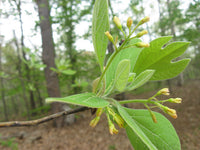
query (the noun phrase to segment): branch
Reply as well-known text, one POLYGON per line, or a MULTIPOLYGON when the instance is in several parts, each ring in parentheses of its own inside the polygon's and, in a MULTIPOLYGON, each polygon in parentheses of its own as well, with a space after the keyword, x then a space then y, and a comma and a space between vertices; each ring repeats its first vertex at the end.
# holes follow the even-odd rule
POLYGON ((79 107, 81 108, 77 108, 72 110, 68 110, 56 113, 42 118, 34 120, 28 121, 18 121, 4 122, 0 123, 0 128, 7 127, 17 127, 28 126, 32 126, 40 124, 54 119, 65 115, 69 115, 75 113, 83 111, 90 109, 91 108, 85 107, 79 107))

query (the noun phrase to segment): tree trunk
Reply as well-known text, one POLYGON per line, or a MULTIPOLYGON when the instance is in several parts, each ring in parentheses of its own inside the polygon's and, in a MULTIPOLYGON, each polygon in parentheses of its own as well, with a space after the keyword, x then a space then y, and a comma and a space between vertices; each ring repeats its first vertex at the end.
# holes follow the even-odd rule
MULTIPOLYGON (((69 56, 71 65, 72 65, 72 70, 76 70, 76 52, 73 45, 75 41, 75 37, 74 30, 75 28, 73 24, 72 25, 73 21, 73 17, 72 19, 73 16, 72 7, 67 8, 69 9, 69 14, 70 18, 68 18, 69 22, 68 21, 69 31, 67 34, 67 40, 66 45, 68 49, 69 56)), ((72 85, 75 84, 76 76, 76 74, 75 74, 71 76, 71 83, 72 85)), ((79 92, 79 88, 76 86, 74 87, 73 88, 73 94, 77 94, 79 92)), ((74 6, 75 4, 74 5, 73 0, 70 0, 70 6, 74 6)))
POLYGON ((36 91, 38 98, 39 102, 39 106, 42 107, 44 105, 43 102, 40 92, 39 88, 36 84, 35 88, 36 86, 36 91))
MULTIPOLYGON (((6 103, 5 96, 4 84, 3 77, 0 77, 0 81, 1 89, 0 87, 1 92, 1 96, 3 104, 4 113, 4 117, 5 121, 8 121, 8 116, 7 107, 6 103)), ((2 67, 1 62, 2 60, 1 57, 2 59, 1 54, 2 51, 1 46, 1 42, 0 44, 0 71, 2 71, 2 67)))
POLYGON ((182 85, 183 87, 184 81, 184 77, 183 73, 184 72, 180 73, 177 80, 179 80, 177 82, 177 86, 181 87, 182 85))
MULTIPOLYGON (((44 71, 45 75, 46 83, 48 94, 51 97, 60 97, 61 95, 60 96, 59 82, 57 74, 51 70, 51 68, 55 68, 55 51, 54 47, 52 31, 50 17, 49 3, 48 0, 37 0, 38 11, 40 19, 40 24, 42 40, 42 50, 43 48, 42 54, 42 58, 43 62, 46 66, 45 70, 44 71)), ((52 103, 52 113, 55 113, 61 111, 61 103, 52 103)), ((63 118, 58 118, 60 119, 56 119, 53 124, 56 127, 61 127, 63 124, 63 118)))
POLYGON ((37 95, 37 99, 39 103, 39 106, 42 107, 44 105, 42 95, 41 97, 40 86, 39 88, 40 84, 39 86, 40 82, 39 79, 36 77, 40 76, 34 71, 36 70, 33 70, 32 74, 34 82, 35 91, 37 95))
POLYGON ((19 114, 19 105, 20 107, 19 102, 17 106, 17 101, 16 103, 17 99, 17 98, 13 96, 11 96, 11 99, 14 112, 16 116, 19 114))
POLYGON ((29 120, 30 118, 30 113, 28 100, 26 94, 26 90, 23 78, 21 65, 20 50, 17 40, 15 33, 15 31, 13 31, 14 36, 15 40, 16 41, 14 41, 17 48, 17 54, 18 60, 17 69, 21 85, 22 89, 22 93, 24 102, 26 107, 27 112, 27 116, 29 120))
POLYGON ((161 0, 157 0, 158 2, 159 18, 159 26, 161 30, 161 36, 165 36, 165 30, 162 26, 162 23, 161 22, 163 18, 163 13, 161 11, 160 4, 161 6, 160 1, 161 0))
MULTIPOLYGON (((24 37, 23 24, 22 19, 21 4, 21 0, 17 0, 19 1, 15 1, 17 8, 19 16, 20 29, 21 33, 21 48, 23 59, 27 61, 26 55, 24 50, 25 46, 24 41, 24 37)), ((34 99, 34 95, 32 90, 28 90, 29 96, 30 105, 31 109, 35 109, 36 107, 36 105, 34 99)), ((27 82, 31 82, 30 71, 30 70, 27 64, 23 63, 24 67, 25 65, 25 69, 26 71, 25 76, 27 80, 27 82)))

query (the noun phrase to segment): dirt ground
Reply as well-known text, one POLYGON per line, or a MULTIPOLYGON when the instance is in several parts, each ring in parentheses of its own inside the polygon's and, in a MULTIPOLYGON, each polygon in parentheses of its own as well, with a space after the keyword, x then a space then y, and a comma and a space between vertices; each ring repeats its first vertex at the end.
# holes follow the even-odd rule
MULTIPOLYGON (((90 111, 86 111, 86 112, 78 114, 79 118, 77 120, 75 124, 58 129, 51 127, 51 124, 49 122, 33 127, 2 128, 0 130, 1 137, 16 137, 14 141, 16 143, 18 143, 18 149, 21 150, 133 150, 124 130, 120 129, 118 135, 110 135, 108 131, 108 127, 105 116, 101 117, 99 124, 94 128, 92 128, 88 125, 93 116, 91 116, 90 111)), ((183 100, 182 104, 169 104, 168 106, 177 110, 178 115, 178 119, 173 119, 167 116, 174 126, 181 140, 182 150, 200 150, 200 83, 199 79, 194 81, 191 81, 182 87, 173 87, 172 89, 173 93, 169 97, 181 97, 183 100)), ((136 95, 132 95, 128 94, 126 98, 147 98, 153 95, 157 91, 152 91, 144 94, 136 95)), ((10 150, 11 148, 0 145, 0 150, 10 150)), ((133 107, 131 104, 129 107, 133 107)), ((135 108, 140 106, 134 106, 135 108)))

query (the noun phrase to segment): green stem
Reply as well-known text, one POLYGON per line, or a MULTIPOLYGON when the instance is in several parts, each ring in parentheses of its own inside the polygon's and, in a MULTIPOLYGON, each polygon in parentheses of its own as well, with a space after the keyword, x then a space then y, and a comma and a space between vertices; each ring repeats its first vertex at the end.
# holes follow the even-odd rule
POLYGON ((127 46, 122 49, 124 49, 132 47, 137 47, 135 45, 137 44, 133 44, 128 46, 127 46))
POLYGON ((149 103, 153 104, 157 106, 161 106, 163 104, 160 104, 160 101, 154 101, 147 99, 135 99, 133 100, 127 100, 119 101, 120 104, 124 104, 133 103, 141 103, 145 104, 149 103))
POLYGON ((99 87, 102 80, 103 80, 103 76, 104 77, 106 72, 111 64, 111 63, 116 56, 122 49, 125 44, 128 40, 128 38, 126 39, 125 40, 119 48, 118 51, 116 48, 116 50, 113 54, 112 56, 111 54, 111 57, 108 62, 108 65, 107 63, 105 70, 104 68, 103 72, 100 77, 99 81, 95 90, 95 94, 96 93, 99 87))
POLYGON ((154 101, 149 101, 145 99, 136 99, 132 100, 127 100, 119 101, 120 104, 135 103, 144 103, 144 104, 148 103, 152 103, 154 101))
POLYGON ((129 28, 129 35, 131 32, 131 28, 129 28))
POLYGON ((137 38, 137 36, 135 36, 129 39, 130 40, 131 40, 135 38, 137 38))
POLYGON ((123 32, 123 28, 121 31, 123 34, 125 39, 126 39, 126 35, 124 31, 123 32))
POLYGON ((147 99, 135 99, 133 100, 127 100, 119 101, 120 104, 136 103, 141 103, 145 104, 150 103, 162 108, 163 106, 163 105, 159 103, 167 102, 167 100, 161 101, 154 101, 147 99))
POLYGON ((113 44, 115 48, 115 51, 118 51, 118 49, 115 43, 113 44))
POLYGON ((160 100, 159 103, 161 103, 170 102, 168 101, 172 98, 165 100, 160 100))
POLYGON ((140 25, 138 23, 135 28, 133 30, 129 35, 129 38, 131 36, 140 25))
POLYGON ((103 72, 100 77, 99 81, 95 90, 95 94, 96 93, 104 76, 111 63, 119 51, 115 51, 113 54, 112 56, 111 54, 111 57, 106 67, 103 71, 103 72))
POLYGON ((116 51, 112 54, 114 55, 111 55, 111 57, 108 62, 108 63, 102 73, 100 77, 99 81, 95 90, 95 93, 97 93, 97 91, 100 86, 100 84, 104 77, 106 72, 108 69, 111 63, 119 52, 123 49, 124 45, 128 42, 131 36, 139 26, 139 24, 136 25, 136 26, 130 34, 129 34, 127 38, 126 39, 126 34, 125 36, 125 40, 122 44, 118 49, 116 47, 116 51))

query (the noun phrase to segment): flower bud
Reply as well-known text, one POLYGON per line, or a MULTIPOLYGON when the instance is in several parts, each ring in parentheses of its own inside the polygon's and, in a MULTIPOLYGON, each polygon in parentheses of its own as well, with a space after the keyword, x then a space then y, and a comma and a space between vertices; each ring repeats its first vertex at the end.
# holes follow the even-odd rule
POLYGON ((118 130, 117 130, 112 122, 109 122, 109 130, 110 134, 114 135, 113 134, 113 133, 116 134, 118 133, 118 130))
POLYGON ((116 25, 118 28, 119 29, 120 29, 121 31, 122 27, 120 20, 117 16, 114 16, 113 20, 116 25))
POLYGON ((137 38, 138 36, 138 38, 143 36, 144 35, 148 33, 148 31, 146 30, 144 30, 140 32, 136 35, 137 38))
POLYGON ((158 91, 157 95, 170 95, 169 90, 168 88, 164 88, 162 89, 159 91, 158 91))
POLYGON ((181 103, 182 101, 182 99, 180 98, 171 98, 170 97, 169 102, 174 103, 181 103))
POLYGON ((96 116, 101 116, 101 115, 103 112, 103 108, 98 108, 96 112, 96 116))
POLYGON ((110 31, 106 31, 105 34, 112 43, 114 42, 113 39, 112 35, 108 32, 110 31))
POLYGON ((95 127, 99 121, 100 119, 100 117, 98 116, 96 117, 92 120, 91 119, 90 125, 91 127, 95 127))
POLYGON ((167 107, 166 108, 165 106, 164 111, 173 118, 176 119, 177 117, 176 110, 175 109, 171 109, 167 107))
POLYGON ((116 122, 120 128, 124 128, 124 121, 121 116, 116 113, 112 108, 107 107, 107 109, 109 113, 113 118, 116 122))
POLYGON ((151 116, 154 123, 157 123, 157 120, 155 115, 151 110, 150 112, 151 116))
POLYGON ((120 128, 124 128, 124 121, 121 116, 120 116, 117 114, 114 115, 116 116, 113 116, 114 119, 120 128))
POLYGON ((138 24, 139 25, 141 25, 149 21, 151 19, 147 16, 145 17, 141 20, 140 21, 138 24))
POLYGON ((150 46, 149 43, 141 42, 139 42, 134 45, 140 48, 145 47, 149 47, 150 46))
POLYGON ((133 23, 133 21, 131 17, 130 16, 127 20, 127 27, 130 28, 133 23))
POLYGON ((118 36, 116 36, 114 43, 115 44, 117 44, 118 40, 118 36))

